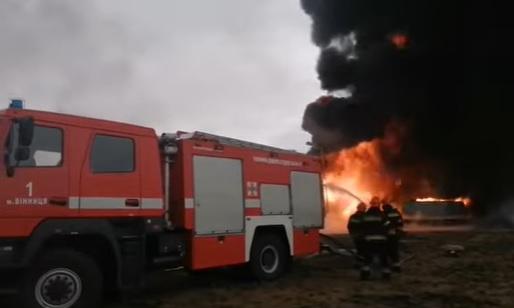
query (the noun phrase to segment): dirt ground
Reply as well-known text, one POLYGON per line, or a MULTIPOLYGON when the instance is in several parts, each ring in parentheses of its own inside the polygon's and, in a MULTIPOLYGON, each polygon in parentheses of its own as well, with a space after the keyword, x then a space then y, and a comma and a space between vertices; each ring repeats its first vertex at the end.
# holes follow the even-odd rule
MULTIPOLYGON (((391 281, 383 281, 379 278, 365 282, 359 281, 357 271, 352 268, 353 264, 352 259, 331 255, 323 255, 295 262, 292 272, 283 278, 270 283, 258 283, 245 277, 242 269, 217 271, 192 275, 182 271, 161 273, 150 276, 148 287, 139 294, 134 294, 124 299, 107 305, 107 308, 131 308, 135 307, 150 308, 185 307, 468 307, 514 307, 514 231, 496 231, 494 232, 455 232, 417 233, 407 237, 404 244, 404 255, 415 255, 403 265, 403 273, 394 275, 391 281), (465 246, 465 251, 458 257, 448 256, 440 247, 445 244, 457 244, 465 246)), ((344 242, 349 242, 348 238, 340 238, 344 242)))

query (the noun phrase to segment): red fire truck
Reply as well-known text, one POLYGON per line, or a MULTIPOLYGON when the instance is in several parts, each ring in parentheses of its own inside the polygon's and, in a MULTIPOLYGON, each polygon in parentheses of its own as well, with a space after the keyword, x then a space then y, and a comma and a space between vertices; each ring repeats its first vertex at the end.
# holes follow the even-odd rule
POLYGON ((0 165, 0 290, 18 293, 24 307, 97 307, 105 290, 124 290, 140 286, 147 270, 180 265, 191 271, 245 264, 257 278, 263 280, 275 279, 284 272, 294 257, 316 254, 319 250, 319 231, 323 223, 323 203, 320 160, 316 157, 229 138, 199 132, 156 135, 154 129, 123 123, 40 111, 26 110, 15 104, 0 113, 0 141, 4 155, 0 165))

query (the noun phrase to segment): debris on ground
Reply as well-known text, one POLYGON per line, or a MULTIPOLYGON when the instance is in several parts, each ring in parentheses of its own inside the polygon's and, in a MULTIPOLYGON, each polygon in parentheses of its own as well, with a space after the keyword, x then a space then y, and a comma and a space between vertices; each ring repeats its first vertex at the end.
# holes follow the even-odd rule
POLYGON ((448 256, 457 257, 464 251, 464 246, 460 245, 452 244, 446 244, 441 247, 445 252, 448 256))

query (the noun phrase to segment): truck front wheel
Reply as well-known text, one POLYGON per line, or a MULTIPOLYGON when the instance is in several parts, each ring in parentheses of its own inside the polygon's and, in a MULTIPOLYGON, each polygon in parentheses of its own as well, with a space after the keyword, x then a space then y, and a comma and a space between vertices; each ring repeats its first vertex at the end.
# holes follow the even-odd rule
POLYGON ((36 261, 34 265, 29 269, 24 278, 22 288, 20 294, 21 296, 20 301, 23 307, 32 308, 80 308, 99 307, 102 299, 102 275, 95 261, 83 253, 71 250, 55 250, 46 253, 36 261))
POLYGON ((285 272, 289 258, 287 254, 287 247, 281 237, 273 233, 266 233, 260 235, 255 239, 251 249, 250 264, 250 269, 255 277, 260 280, 272 280, 278 278, 285 272))

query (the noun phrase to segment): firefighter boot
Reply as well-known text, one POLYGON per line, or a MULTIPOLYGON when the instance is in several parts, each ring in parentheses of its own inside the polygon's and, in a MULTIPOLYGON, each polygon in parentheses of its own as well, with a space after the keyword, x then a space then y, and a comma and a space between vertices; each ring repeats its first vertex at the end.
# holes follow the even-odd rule
POLYGON ((362 266, 360 272, 360 279, 363 280, 368 280, 370 278, 371 272, 371 268, 368 266, 362 266))
POLYGON ((395 262, 397 263, 393 263, 392 266, 392 271, 397 272, 395 273, 400 273, 401 271, 401 266, 399 262, 395 262))
POLYGON ((392 273, 390 269, 389 268, 386 268, 382 269, 382 279, 386 280, 390 280, 391 279, 391 275, 392 273))
POLYGON ((354 266, 353 264, 354 269, 361 269, 364 265, 364 257, 360 255, 356 255, 355 259, 354 260, 354 266))

